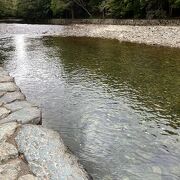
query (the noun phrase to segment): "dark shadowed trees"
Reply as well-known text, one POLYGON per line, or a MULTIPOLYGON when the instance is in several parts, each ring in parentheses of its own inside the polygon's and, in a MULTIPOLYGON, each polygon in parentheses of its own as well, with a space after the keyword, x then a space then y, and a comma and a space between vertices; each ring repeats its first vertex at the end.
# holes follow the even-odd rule
POLYGON ((13 17, 17 15, 16 12, 17 14, 17 0, 0 0, 0 17, 13 17))
POLYGON ((28 19, 45 18, 49 17, 50 13, 50 10, 51 0, 18 0, 17 5, 17 13, 19 17, 22 17, 28 19))
POLYGON ((0 0, 0 17, 10 17, 12 16, 17 17, 22 17, 27 19, 44 18, 50 18, 54 17, 59 18, 146 18, 150 19, 159 18, 165 18, 180 17, 180 0, 0 0))

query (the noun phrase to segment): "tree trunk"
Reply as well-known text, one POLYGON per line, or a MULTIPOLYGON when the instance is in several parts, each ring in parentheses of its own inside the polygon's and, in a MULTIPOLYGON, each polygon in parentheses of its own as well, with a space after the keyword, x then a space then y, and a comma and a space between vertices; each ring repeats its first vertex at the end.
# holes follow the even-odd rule
POLYGON ((169 16, 172 17, 173 12, 173 8, 171 6, 169 9, 169 16))
POLYGON ((105 13, 104 8, 102 12, 103 19, 105 19, 105 13))
POLYGON ((86 7, 85 8, 84 4, 76 0, 73 0, 73 2, 77 4, 79 6, 91 17, 92 17, 91 13, 90 13, 86 7))
POLYGON ((72 5, 71 10, 71 18, 74 19, 74 9, 72 5))

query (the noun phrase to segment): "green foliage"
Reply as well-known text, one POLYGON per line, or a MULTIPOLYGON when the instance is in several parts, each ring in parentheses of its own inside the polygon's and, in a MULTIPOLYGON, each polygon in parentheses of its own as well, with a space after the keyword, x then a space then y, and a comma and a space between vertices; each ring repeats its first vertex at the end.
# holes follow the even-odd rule
POLYGON ((169 0, 171 6, 175 8, 180 8, 180 0, 169 0))
POLYGON ((50 6, 51 0, 18 0, 17 8, 18 16, 28 19, 30 19, 43 18, 48 17, 48 16, 50 12, 50 6))
POLYGON ((0 17, 12 17, 16 16, 17 2, 16 0, 0 0, 0 17))
POLYGON ((51 4, 50 8, 53 14, 53 17, 59 17, 63 16, 64 11, 69 10, 72 5, 73 2, 69 0, 51 0, 51 4))
POLYGON ((21 17, 30 19, 41 18, 61 17, 62 18, 72 18, 76 17, 81 18, 93 17, 98 18, 146 18, 151 19, 155 18, 159 18, 180 17, 180 0, 0 0, 0 17, 21 17))

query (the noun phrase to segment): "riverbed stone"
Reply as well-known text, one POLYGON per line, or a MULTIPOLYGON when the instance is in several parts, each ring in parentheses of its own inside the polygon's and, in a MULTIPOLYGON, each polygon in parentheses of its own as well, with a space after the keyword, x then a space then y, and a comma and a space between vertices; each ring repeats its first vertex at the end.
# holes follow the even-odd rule
POLYGON ((25 100, 25 96, 19 91, 14 91, 16 92, 9 92, 5 94, 1 97, 0 98, 0 102, 4 104, 11 103, 11 102, 25 100))
POLYGON ((0 91, 11 92, 18 91, 19 89, 15 83, 13 82, 3 82, 5 83, 0 83, 0 91))
POLYGON ((0 107, 0 119, 4 118, 9 114, 12 112, 8 109, 4 107, 0 107))
POLYGON ((0 83, 7 82, 13 82, 14 80, 14 78, 10 76, 6 75, 0 75, 0 83))
POLYGON ((15 139, 20 153, 23 153, 27 162, 28 162, 30 168, 34 175, 41 179, 47 179, 54 180, 65 179, 84 180, 88 180, 88 175, 79 164, 76 158, 68 151, 58 133, 54 131, 38 126, 32 125, 23 125, 19 131, 15 139))
POLYGON ((1 124, 0 127, 0 143, 1 143, 7 140, 7 138, 14 134, 16 130, 19 125, 15 122, 13 122, 11 123, 1 124))
POLYGON ((39 109, 40 108, 34 107, 26 107, 28 108, 24 108, 19 110, 12 113, 7 117, 0 120, 0 123, 15 122, 19 122, 23 124, 28 124, 26 123, 33 124, 39 124, 41 121, 41 113, 39 109))
POLYGON ((9 143, 5 142, 3 143, 1 143, 0 146, 0 164, 7 162, 9 159, 13 159, 18 157, 18 152, 15 146, 9 143))
POLYGON ((3 180, 16 180, 18 178, 18 174, 21 169, 20 166, 20 160, 18 159, 14 159, 16 160, 13 160, 6 164, 2 165, 0 165, 0 179, 3 180))
POLYGON ((16 101, 5 105, 3 106, 6 107, 8 109, 9 109, 14 112, 15 111, 25 108, 30 108, 34 106, 30 103, 26 101, 16 101))

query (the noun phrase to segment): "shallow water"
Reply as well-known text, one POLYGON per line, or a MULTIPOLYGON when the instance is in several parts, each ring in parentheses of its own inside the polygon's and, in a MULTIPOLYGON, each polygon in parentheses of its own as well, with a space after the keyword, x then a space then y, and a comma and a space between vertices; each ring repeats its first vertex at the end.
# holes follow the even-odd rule
POLYGON ((1 63, 15 78, 17 83, 26 95, 28 99, 41 107, 43 112, 43 122, 44 126, 58 130, 61 134, 66 144, 79 158, 81 162, 94 179, 103 180, 118 179, 129 180, 145 180, 176 180, 180 179, 180 141, 179 137, 180 131, 180 53, 179 49, 175 49, 155 47, 126 43, 120 43, 114 40, 110 40, 83 38, 65 38, 49 36, 44 37, 35 35, 30 35, 15 34, 10 36, 1 36, 0 41, 0 57, 1 63))

